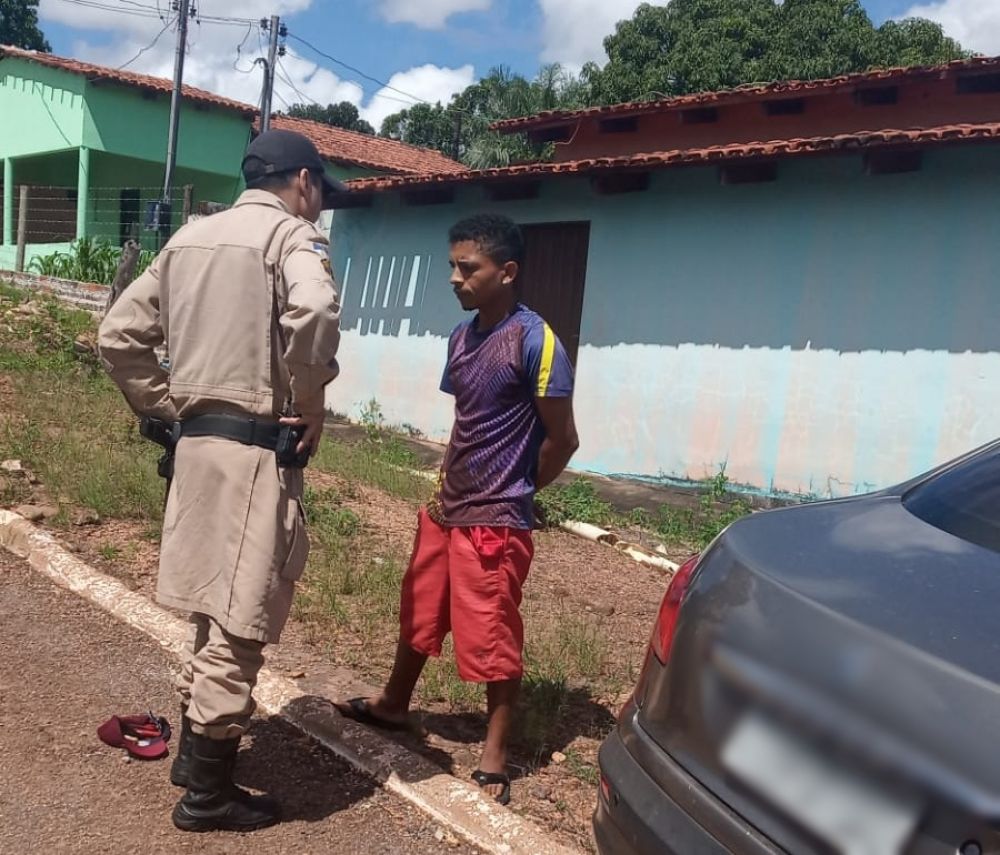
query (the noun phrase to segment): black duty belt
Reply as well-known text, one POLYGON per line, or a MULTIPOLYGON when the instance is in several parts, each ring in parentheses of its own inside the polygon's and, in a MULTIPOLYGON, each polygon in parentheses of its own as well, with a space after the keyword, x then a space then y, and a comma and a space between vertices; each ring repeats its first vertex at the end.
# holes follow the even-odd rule
POLYGON ((279 434, 281 426, 277 421, 261 420, 250 417, 221 414, 209 414, 193 417, 182 422, 180 433, 181 437, 199 437, 210 436, 233 440, 246 445, 252 445, 273 451, 277 449, 279 434))

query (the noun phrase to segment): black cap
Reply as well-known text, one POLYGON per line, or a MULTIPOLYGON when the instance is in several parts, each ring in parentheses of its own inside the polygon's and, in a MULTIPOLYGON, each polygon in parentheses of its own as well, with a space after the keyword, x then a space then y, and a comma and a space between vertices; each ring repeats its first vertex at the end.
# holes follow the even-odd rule
POLYGON ((275 129, 261 134, 251 142, 242 163, 242 171, 248 187, 259 180, 269 176, 304 169, 320 173, 322 180, 325 200, 332 194, 346 192, 347 188, 341 183, 330 178, 325 171, 325 166, 314 143, 304 135, 287 130, 275 129))

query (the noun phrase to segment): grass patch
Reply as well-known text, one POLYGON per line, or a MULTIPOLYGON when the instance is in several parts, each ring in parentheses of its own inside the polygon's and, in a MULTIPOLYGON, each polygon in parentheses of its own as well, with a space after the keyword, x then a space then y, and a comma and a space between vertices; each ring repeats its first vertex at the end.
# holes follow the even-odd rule
POLYGON ((598 786, 600 779, 600 773, 599 769, 596 765, 586 762, 577 751, 568 751, 566 754, 566 763, 570 774, 582 781, 594 787, 598 786))
POLYGON ((373 398, 362 411, 362 425, 365 430, 365 439, 360 443, 344 442, 326 438, 314 460, 314 465, 321 471, 337 475, 349 481, 358 481, 373 486, 401 499, 419 503, 427 500, 433 492, 433 481, 416 473, 421 467, 419 459, 406 445, 400 434, 386 426, 379 404, 373 398))
POLYGON ((651 528, 667 542, 679 542, 703 549, 723 530, 734 521, 752 512, 752 506, 746 498, 732 493, 729 488, 729 481, 723 466, 715 477, 703 482, 703 489, 697 506, 693 508, 684 508, 667 505, 662 505, 655 516, 650 516, 651 528))
POLYGON ((0 371, 61 370, 84 367, 96 372, 99 368, 93 355, 78 352, 74 344, 81 335, 93 332, 95 322, 88 313, 66 307, 53 299, 28 300, 25 293, 6 285, 0 285, 0 371))
POLYGON ((714 477, 701 482, 698 502, 695 507, 680 507, 663 503, 654 513, 639 508, 627 514, 620 513, 608 502, 600 498, 592 482, 581 477, 568 484, 552 485, 538 493, 537 501, 543 511, 546 525, 555 526, 570 520, 604 527, 624 529, 638 527, 654 535, 666 543, 678 544, 702 550, 729 524, 751 512, 753 508, 747 499, 732 492, 723 466, 714 477))
POLYGON ((336 475, 348 481, 363 483, 382 490, 397 498, 417 503, 428 500, 433 491, 433 481, 407 471, 419 466, 401 440, 389 435, 383 443, 373 443, 366 439, 360 444, 341 441, 326 436, 312 464, 320 471, 336 475))
MULTIPOLYGON (((93 333, 93 319, 86 313, 67 309, 52 300, 26 301, 22 295, 6 287, 0 293, 0 314, 3 335, 0 339, 0 365, 8 384, 7 393, 12 397, 10 411, 0 415, 0 459, 18 459, 38 475, 53 500, 63 506, 70 504, 92 508, 104 517, 145 520, 158 524, 162 514, 163 483, 156 473, 157 450, 139 436, 136 419, 127 408, 118 390, 99 368, 92 353, 73 346, 80 336, 93 333)), ((5 495, 3 500, 27 498, 5 495)))
POLYGON ((339 630, 348 629, 357 634, 368 648, 389 634, 394 637, 398 620, 399 589, 403 573, 402 563, 393 556, 360 557, 359 539, 364 535, 364 523, 354 512, 342 505, 343 500, 336 490, 317 491, 307 487, 304 502, 313 546, 305 574, 296 597, 296 615, 321 627, 328 626, 339 630))
POLYGON ((156 473, 157 453, 138 433, 134 417, 124 407, 119 394, 104 378, 72 376, 52 371, 28 370, 10 374, 18 418, 6 418, 0 430, 0 459, 17 458, 37 474, 55 501, 62 505, 71 504, 92 508, 103 517, 157 521, 161 520, 164 484, 156 473))
POLYGON ((480 684, 465 683, 458 674, 450 635, 444 643, 441 658, 429 660, 417 689, 419 703, 446 702, 451 709, 461 711, 479 710, 485 702, 485 687, 480 684))
POLYGON ((108 561, 113 561, 120 557, 123 553, 123 550, 118 546, 111 544, 103 544, 98 550, 98 554, 104 559, 108 561))
POLYGON ((622 516, 616 513, 611 504, 599 497, 592 482, 584 478, 577 478, 572 483, 551 485, 538 493, 537 502, 543 512, 547 526, 556 526, 568 521, 573 521, 601 526, 609 524, 617 524, 622 516))

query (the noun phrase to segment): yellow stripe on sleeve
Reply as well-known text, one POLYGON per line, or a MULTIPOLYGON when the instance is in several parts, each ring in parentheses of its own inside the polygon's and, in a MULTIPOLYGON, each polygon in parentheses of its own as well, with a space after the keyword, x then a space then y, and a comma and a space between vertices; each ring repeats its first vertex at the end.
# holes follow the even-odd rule
POLYGON ((555 337, 553 332, 547 323, 544 326, 544 333, 542 355, 538 376, 537 393, 537 397, 545 397, 547 393, 550 380, 555 351, 555 337))

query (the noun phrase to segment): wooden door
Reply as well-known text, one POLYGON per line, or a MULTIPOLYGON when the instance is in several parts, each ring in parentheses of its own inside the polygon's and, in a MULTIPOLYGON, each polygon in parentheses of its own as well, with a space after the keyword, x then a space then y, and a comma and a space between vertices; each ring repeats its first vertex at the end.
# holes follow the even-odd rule
POLYGON ((521 226, 525 242, 524 264, 518 277, 520 300, 544 318, 562 342, 575 367, 579 342, 589 246, 590 222, 565 222, 561 223, 527 224, 521 226))

